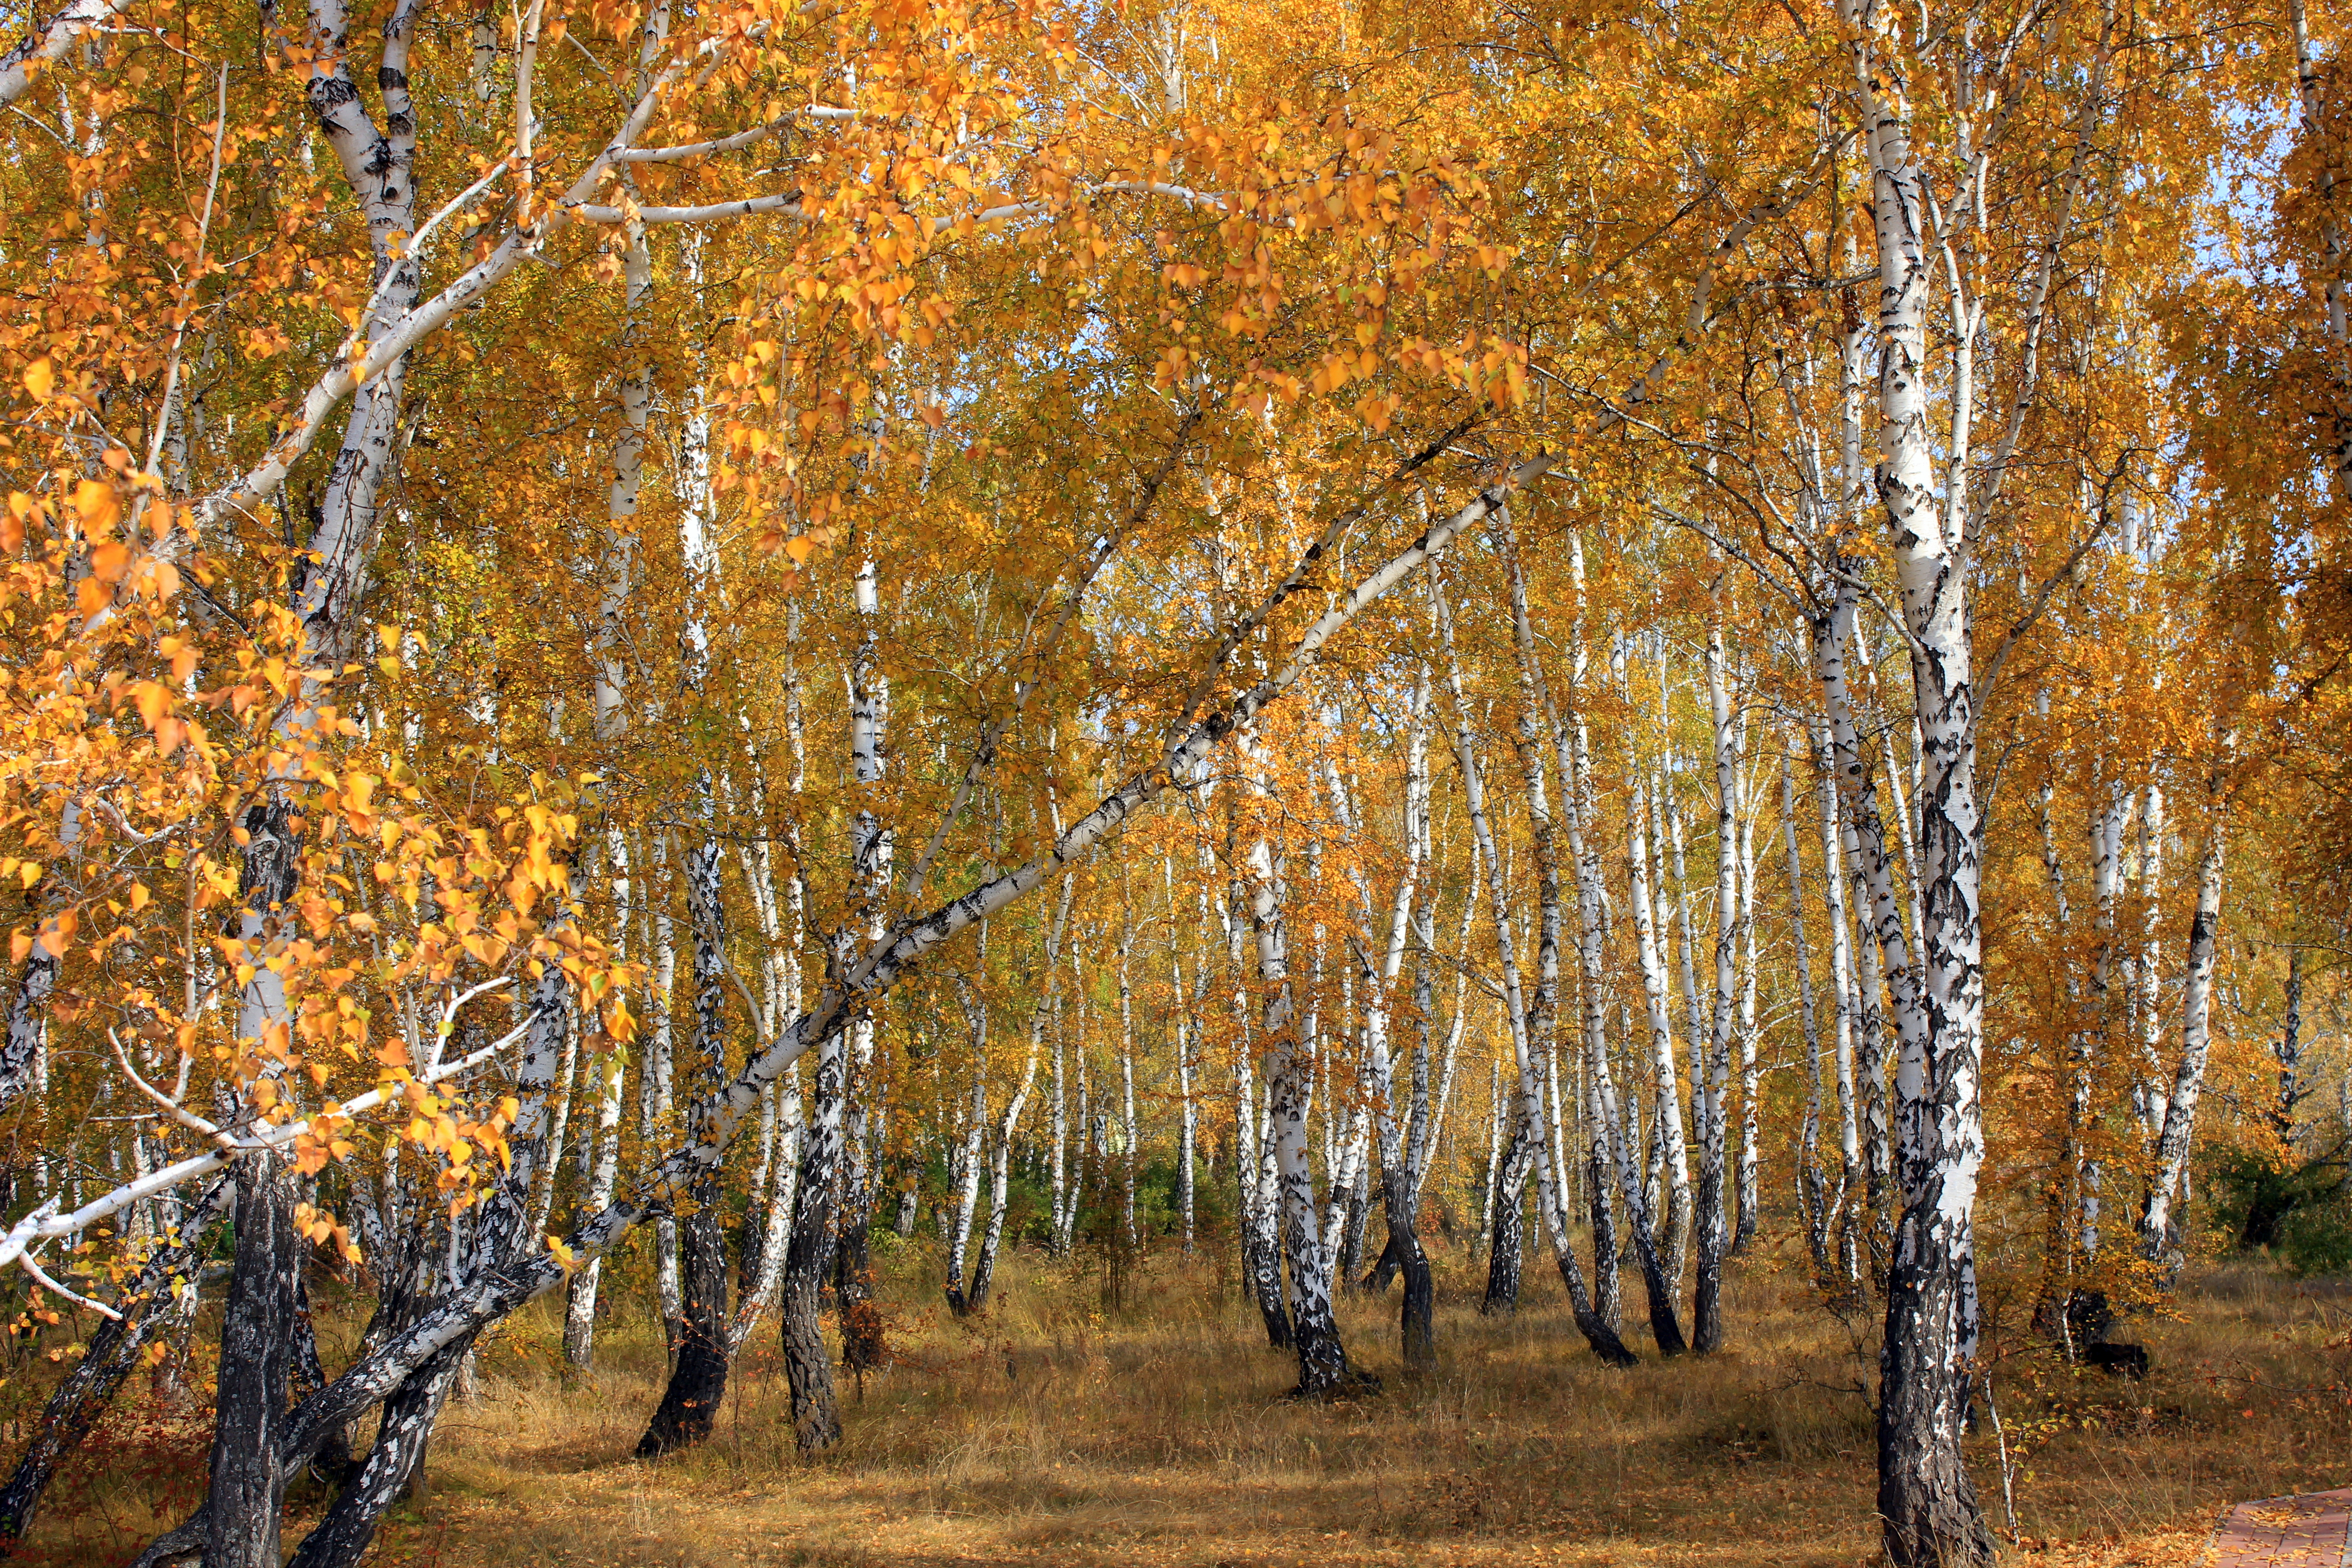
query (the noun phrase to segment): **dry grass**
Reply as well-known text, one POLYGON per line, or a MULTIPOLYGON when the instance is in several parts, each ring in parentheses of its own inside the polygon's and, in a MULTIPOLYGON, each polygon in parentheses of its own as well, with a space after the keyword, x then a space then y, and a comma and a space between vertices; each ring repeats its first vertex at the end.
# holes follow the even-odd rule
MULTIPOLYGON (((1556 1281, 1530 1277, 1533 1305, 1507 1321, 1443 1310, 1440 1373, 1410 1382, 1397 1373, 1392 1300, 1346 1305, 1352 1351, 1388 1382, 1380 1395, 1329 1406, 1286 1403, 1293 1365, 1266 1347, 1245 1304, 1210 1272, 1164 1259, 1144 1272, 1127 1312, 1105 1315, 1096 1277, 1077 1268, 1016 1259, 996 1310, 970 1324, 947 1321, 927 1256, 912 1249, 885 1266, 900 1364, 845 1393, 847 1438, 816 1464, 796 1458, 771 1333, 746 1355, 710 1445, 654 1466, 628 1457, 659 1391, 660 1354, 638 1310, 604 1337, 600 1372, 579 1378, 560 1368, 551 1311, 518 1322, 489 1354, 483 1397, 452 1408, 433 1458, 431 1495, 391 1521, 378 1560, 457 1568, 592 1564, 722 1568, 741 1564, 1270 1563, 1845 1565, 1871 1561, 1872 1440, 1864 1346, 1811 1302, 1801 1281, 1761 1262, 1740 1272, 1732 1295, 1736 1348, 1721 1357, 1609 1373, 1585 1353, 1558 1304, 1556 1281)), ((2115 1383, 2022 1354, 2006 1363, 2000 1386, 2027 1562, 2053 1564, 2193 1564, 2222 1502, 2352 1483, 2352 1294, 2231 1268, 2193 1278, 2173 1319, 2136 1322, 2157 1363, 2147 1384, 2115 1383)), ((78 1521, 53 1516, 46 1534, 53 1562, 104 1563, 142 1521, 153 1469, 77 1478, 78 1521)), ((1983 1495, 2000 1520, 2000 1468, 1990 1430, 1971 1441, 1983 1495)), ((1471 1297, 1471 1279, 1441 1276, 1441 1299, 1471 1297)))

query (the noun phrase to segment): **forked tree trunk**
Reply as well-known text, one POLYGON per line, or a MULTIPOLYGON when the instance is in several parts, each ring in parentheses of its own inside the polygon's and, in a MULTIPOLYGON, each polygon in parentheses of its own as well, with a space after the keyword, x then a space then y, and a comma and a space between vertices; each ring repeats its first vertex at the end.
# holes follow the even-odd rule
POLYGON ((306 1536, 286 1568, 352 1568, 362 1561, 373 1540, 383 1512, 408 1491, 421 1474, 436 1421, 478 1336, 467 1333, 411 1373, 383 1403, 376 1436, 356 1476, 339 1494, 317 1526, 306 1536))
MULTIPOLYGON (((1260 1016, 1276 1199, 1289 1263, 1291 1342, 1299 1358, 1299 1381, 1293 1394, 1300 1397, 1329 1397, 1366 1381, 1349 1369, 1321 1262, 1322 1247, 1307 1130, 1312 1069, 1300 1039, 1293 989, 1289 976, 1285 858, 1267 828, 1259 828, 1247 859, 1258 980, 1265 994, 1260 1016)), ((1264 761, 1251 735, 1241 738, 1255 789, 1265 790, 1264 761)))

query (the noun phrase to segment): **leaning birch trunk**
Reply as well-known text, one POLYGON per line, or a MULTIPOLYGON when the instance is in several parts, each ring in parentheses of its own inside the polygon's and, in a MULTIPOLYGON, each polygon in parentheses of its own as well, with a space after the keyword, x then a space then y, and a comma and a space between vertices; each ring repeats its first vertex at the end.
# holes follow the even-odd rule
MULTIPOLYGON (((404 1377, 385 1400, 374 1442, 355 1475, 299 1546, 288 1568, 354 1568, 365 1557, 383 1512, 416 1481, 438 1416, 477 1336, 468 1331, 445 1345, 404 1377)), ((529 1033, 515 1084, 519 1109, 510 1141, 511 1167, 478 1210, 462 1272, 477 1279, 542 1250, 526 1212, 539 1173, 555 1157, 551 1139, 552 1101, 562 1044, 573 1032, 572 994, 560 964, 545 964, 530 1003, 529 1033)))
POLYGON ((1925 1028, 1914 1005, 1917 993, 1895 891, 1889 856, 1872 773, 1863 761, 1846 673, 1845 654, 1855 616, 1856 592, 1850 581, 1839 583, 1830 609, 1813 622, 1812 639, 1814 675, 1822 693, 1831 777, 1839 780, 1840 835, 1844 859, 1857 886, 1852 914, 1860 938, 1852 976, 1857 1112, 1862 1126, 1860 1152, 1867 1202, 1861 1218, 1867 1223, 1874 1272, 1885 1264, 1883 1253, 1893 1230, 1891 1152, 1892 1127, 1887 1116, 1884 1065, 1885 1029, 1881 1008, 1882 976, 1894 999, 1895 1033, 1906 1046, 1925 1028))
POLYGON ((77 1362, 47 1401, 27 1447, 0 1491, 0 1542, 20 1541, 32 1523, 46 1486, 104 1413, 122 1383, 143 1360, 143 1351, 176 1318, 176 1294, 196 1271, 215 1225, 226 1212, 234 1183, 222 1177, 190 1206, 179 1222, 179 1240, 155 1249, 122 1289, 118 1315, 101 1323, 77 1362))
MULTIPOLYGON (((279 1568, 279 1521, 289 1468, 277 1453, 285 1422, 290 1331, 303 1244, 293 1225, 291 1182, 276 1155, 255 1154, 236 1165, 237 1244, 223 1332, 208 1502, 191 1526, 211 1568, 279 1568)), ((400 0, 383 25, 380 87, 386 124, 380 132, 358 98, 346 55, 349 26, 338 0, 311 0, 309 102, 370 229, 373 293, 364 327, 372 338, 403 320, 416 303, 421 276, 417 261, 401 252, 414 224, 415 125, 406 73, 415 19, 414 0, 400 0)), ((406 357, 402 353, 355 393, 339 452, 329 472, 306 566, 292 598, 302 626, 301 665, 310 669, 339 668, 354 650, 401 411, 406 357)), ((246 884, 236 935, 256 972, 238 1000, 238 1038, 256 1040, 286 1019, 282 984, 265 959, 284 935, 271 908, 290 900, 298 878, 296 830, 288 799, 276 788, 246 813, 246 884)), ((29 966, 10 1008, 11 1056, 28 1025, 37 1061, 45 1013, 41 974, 29 966)), ((314 731, 316 689, 307 679, 278 731, 289 737, 314 731)))

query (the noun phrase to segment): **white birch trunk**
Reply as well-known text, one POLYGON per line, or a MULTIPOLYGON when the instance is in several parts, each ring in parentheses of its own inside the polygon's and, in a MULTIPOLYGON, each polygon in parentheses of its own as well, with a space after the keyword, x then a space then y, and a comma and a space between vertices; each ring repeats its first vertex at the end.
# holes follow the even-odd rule
MULTIPOLYGON (((1687 1151, 1684 1136, 1675 1037, 1668 1010, 1668 984, 1652 900, 1649 831, 1649 775, 1635 757, 1630 772, 1633 782, 1627 810, 1629 900, 1647 1016, 1653 1112, 1652 1136, 1662 1167, 1663 1201, 1666 1206, 1664 1235, 1656 1241, 1667 1289, 1678 1296, 1681 1251, 1688 1234, 1691 1196, 1687 1151)), ((1624 651, 1622 639, 1615 651, 1622 670, 1624 651)))
POLYGON ((967 1023, 971 1079, 968 1109, 961 1113, 961 1139, 950 1164, 953 1201, 947 1263, 947 1300, 953 1314, 961 1318, 971 1310, 966 1291, 968 1252, 976 1209, 988 1125, 986 1084, 989 1019, 986 996, 966 977, 958 976, 958 993, 967 1023))
MULTIPOLYGON (((1976 794, 1976 713, 1967 537, 1973 321, 1960 333, 1952 384, 1950 467, 1938 491, 1927 426, 1931 380, 1926 361, 1931 195, 1914 146, 1895 12, 1874 0, 1847 0, 1858 100, 1871 171, 1880 280, 1877 484, 1892 546, 1901 613, 1910 646, 1923 761, 1916 869, 1923 904, 1917 970, 1907 963, 1881 840, 1864 835, 1864 860, 1902 1051, 1895 1077, 1895 1175, 1902 1210, 1891 1259, 1878 1425, 1880 1512, 1887 1553, 1900 1568, 1989 1563, 1993 1551, 1960 1448, 1961 1419, 1968 1401, 1973 1210, 1984 1145, 1980 1095, 1984 1005, 1980 902, 1984 829, 1976 794)), ((1831 714, 1842 772, 1853 766, 1837 690, 1831 714)))
POLYGON ((2199 863, 2195 908, 2190 926, 2181 1003, 2181 1053, 2166 1100, 2147 1203, 2139 1224, 2142 1255, 2177 1272, 2183 1251, 2172 1221, 2171 1207, 2187 1172, 2196 1114, 2210 1052, 2213 980, 2218 955, 2227 817, 2223 802, 2215 799, 2199 863))
MULTIPOLYGON (((1294 1347, 1300 1357, 1299 1395, 1328 1397, 1361 1380, 1348 1365, 1324 1272, 1307 1127, 1312 1063, 1304 1058, 1288 967, 1284 857, 1274 837, 1261 828, 1247 856, 1257 975, 1265 994, 1260 1016, 1276 1190, 1290 1266, 1290 1312, 1294 1347)), ((1263 795, 1267 787, 1255 738, 1246 732, 1240 738, 1254 788, 1263 795)))
POLYGON ((1720 602, 1709 623, 1704 659, 1717 787, 1716 816, 1717 863, 1713 991, 1709 1037, 1702 1074, 1695 1076, 1692 1087, 1702 1145, 1696 1209, 1698 1269, 1695 1285, 1693 1347, 1702 1354, 1720 1349, 1723 1342, 1720 1303, 1722 1268, 1731 1243, 1726 1206, 1730 1177, 1728 1135, 1730 1068, 1738 1019, 1738 944, 1742 935, 1738 814, 1741 736, 1734 716, 1724 651, 1720 602))

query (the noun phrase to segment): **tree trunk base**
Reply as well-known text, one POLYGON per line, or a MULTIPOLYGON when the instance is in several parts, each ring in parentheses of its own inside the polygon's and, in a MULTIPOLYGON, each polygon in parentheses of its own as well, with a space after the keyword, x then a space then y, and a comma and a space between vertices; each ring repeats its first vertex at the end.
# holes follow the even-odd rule
POLYGON ((1323 1386, 1310 1388, 1304 1383, 1280 1396, 1285 1403, 1332 1403, 1376 1395, 1382 1392, 1382 1380, 1375 1374, 1351 1367, 1334 1381, 1323 1386))

